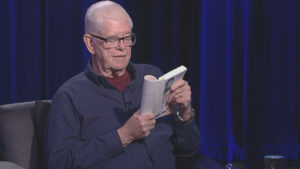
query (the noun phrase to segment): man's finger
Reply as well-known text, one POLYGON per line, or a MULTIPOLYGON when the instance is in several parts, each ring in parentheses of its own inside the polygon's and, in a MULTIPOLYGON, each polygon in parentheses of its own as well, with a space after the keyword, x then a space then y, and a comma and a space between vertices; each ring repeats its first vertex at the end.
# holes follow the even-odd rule
POLYGON ((144 113, 140 115, 142 119, 150 120, 155 119, 155 115, 154 114, 149 112, 150 113, 144 113))
POLYGON ((186 81, 182 79, 178 79, 171 87, 171 91, 174 91, 179 88, 187 84, 187 82, 186 81))

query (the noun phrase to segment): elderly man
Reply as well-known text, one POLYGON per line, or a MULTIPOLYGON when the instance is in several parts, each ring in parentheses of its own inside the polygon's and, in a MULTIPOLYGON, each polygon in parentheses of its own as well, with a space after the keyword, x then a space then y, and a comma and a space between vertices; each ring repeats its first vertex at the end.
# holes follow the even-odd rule
POLYGON ((197 152, 200 142, 200 135, 193 118, 193 111, 191 107, 191 92, 188 83, 183 80, 177 81, 172 87, 168 99, 172 106, 178 106, 179 115, 175 113, 156 119, 151 112, 141 115, 138 112, 140 105, 144 75, 150 74, 159 77, 163 73, 156 67, 151 65, 130 63, 131 47, 136 41, 135 35, 132 31, 133 24, 127 12, 119 5, 111 1, 101 1, 92 5, 87 11, 85 19, 85 32, 83 39, 92 57, 87 66, 86 71, 75 76, 60 87, 54 96, 46 127, 44 142, 44 150, 47 169, 171 169, 175 168, 175 156, 190 156, 197 152))

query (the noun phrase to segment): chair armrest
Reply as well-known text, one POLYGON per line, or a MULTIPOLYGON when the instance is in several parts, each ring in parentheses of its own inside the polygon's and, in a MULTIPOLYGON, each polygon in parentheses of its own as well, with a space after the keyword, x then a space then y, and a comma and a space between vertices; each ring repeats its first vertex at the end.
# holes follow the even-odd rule
POLYGON ((0 169, 26 169, 20 166, 15 163, 6 161, 0 161, 0 169))

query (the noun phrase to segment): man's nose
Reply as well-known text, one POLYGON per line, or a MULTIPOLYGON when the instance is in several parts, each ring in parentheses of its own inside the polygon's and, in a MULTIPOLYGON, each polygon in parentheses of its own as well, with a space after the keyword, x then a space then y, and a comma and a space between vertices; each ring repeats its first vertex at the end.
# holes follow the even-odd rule
POLYGON ((117 46, 117 49, 121 49, 122 50, 126 47, 124 43, 124 39, 120 39, 117 46))

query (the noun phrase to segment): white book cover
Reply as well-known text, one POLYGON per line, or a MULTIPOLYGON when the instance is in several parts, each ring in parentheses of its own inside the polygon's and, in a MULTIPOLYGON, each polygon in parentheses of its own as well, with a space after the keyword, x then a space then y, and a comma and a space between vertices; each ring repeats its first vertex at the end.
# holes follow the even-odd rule
POLYGON ((152 75, 148 75, 144 76, 144 80, 142 97, 141 104, 140 114, 147 113, 151 112, 154 113, 155 117, 158 118, 163 116, 169 114, 168 109, 167 97, 170 92, 171 87, 178 79, 183 78, 184 75, 187 70, 186 66, 181 66, 165 74, 158 79, 152 75))

